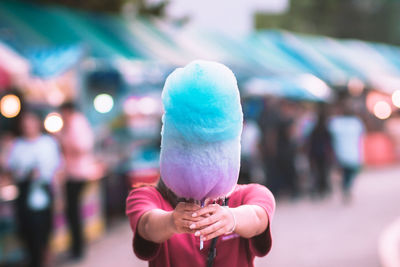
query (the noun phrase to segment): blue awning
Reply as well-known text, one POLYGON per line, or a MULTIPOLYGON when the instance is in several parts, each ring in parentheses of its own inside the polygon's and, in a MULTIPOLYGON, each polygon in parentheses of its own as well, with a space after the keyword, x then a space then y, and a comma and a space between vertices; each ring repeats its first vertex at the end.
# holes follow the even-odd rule
POLYGON ((78 45, 72 45, 70 46, 61 46, 49 48, 44 48, 30 49, 26 54, 26 58, 30 61, 32 69, 32 74, 39 77, 44 78, 48 78, 60 75, 77 64, 82 57, 84 53, 83 47, 78 45))
POLYGON ((323 81, 311 74, 299 74, 301 75, 289 76, 257 77, 249 80, 244 86, 242 96, 273 96, 297 100, 317 102, 327 102, 331 100, 333 96, 332 89, 323 81))

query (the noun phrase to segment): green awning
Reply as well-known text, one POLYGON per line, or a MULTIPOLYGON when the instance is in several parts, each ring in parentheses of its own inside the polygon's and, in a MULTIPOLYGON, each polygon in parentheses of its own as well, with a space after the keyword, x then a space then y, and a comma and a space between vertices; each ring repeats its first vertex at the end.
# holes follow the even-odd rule
POLYGON ((134 36, 127 34, 125 21, 118 16, 114 15, 97 14, 59 7, 40 6, 25 2, 5 0, 0 2, 0 26, 8 28, 12 33, 12 39, 7 41, 11 42, 16 46, 22 48, 37 46, 54 46, 74 44, 78 43, 84 45, 94 57, 107 58, 121 57, 131 59, 143 59, 143 54, 138 48, 134 46, 134 36))

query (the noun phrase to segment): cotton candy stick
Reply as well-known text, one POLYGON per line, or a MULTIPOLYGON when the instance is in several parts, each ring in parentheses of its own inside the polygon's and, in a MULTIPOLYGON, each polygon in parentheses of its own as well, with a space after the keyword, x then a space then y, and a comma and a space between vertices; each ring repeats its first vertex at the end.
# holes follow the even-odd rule
MULTIPOLYGON (((204 243, 201 235, 200 238, 200 250, 202 250, 204 245, 204 243)), ((205 202, 203 199, 201 202, 201 206, 203 209, 205 202)))

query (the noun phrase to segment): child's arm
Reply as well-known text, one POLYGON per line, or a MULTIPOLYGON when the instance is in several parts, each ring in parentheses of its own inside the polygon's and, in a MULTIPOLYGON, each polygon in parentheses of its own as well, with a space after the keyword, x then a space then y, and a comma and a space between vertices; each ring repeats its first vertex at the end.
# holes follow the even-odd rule
POLYGON ((209 213, 211 216, 204 218, 198 222, 191 225, 190 228, 195 230, 195 236, 203 236, 203 240, 208 240, 213 238, 233 231, 244 238, 250 238, 258 235, 262 233, 267 229, 269 222, 268 216, 265 210, 261 207, 257 205, 244 205, 234 208, 223 207, 215 204, 206 207, 192 214, 193 218, 199 218, 209 213))
POLYGON ((180 202, 177 206, 174 211, 166 211, 159 209, 153 209, 143 214, 138 223, 138 233, 145 239, 152 242, 157 243, 161 243, 169 239, 173 234, 180 233, 194 233, 194 231, 189 228, 190 225, 200 220, 199 218, 193 218, 192 213, 198 210, 200 206, 190 203, 180 202))

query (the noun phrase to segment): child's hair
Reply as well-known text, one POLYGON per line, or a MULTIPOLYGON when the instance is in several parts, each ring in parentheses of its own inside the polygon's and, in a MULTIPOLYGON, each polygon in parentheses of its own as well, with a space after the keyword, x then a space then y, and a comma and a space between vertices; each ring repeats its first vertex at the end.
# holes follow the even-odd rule
POLYGON ((156 186, 156 189, 159 191, 163 198, 169 202, 173 208, 175 208, 179 202, 194 202, 194 200, 192 199, 188 200, 184 198, 180 198, 171 190, 167 187, 161 178, 160 178, 156 186))

